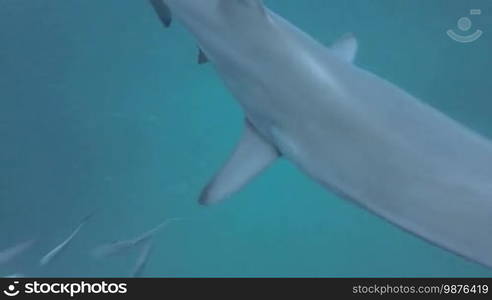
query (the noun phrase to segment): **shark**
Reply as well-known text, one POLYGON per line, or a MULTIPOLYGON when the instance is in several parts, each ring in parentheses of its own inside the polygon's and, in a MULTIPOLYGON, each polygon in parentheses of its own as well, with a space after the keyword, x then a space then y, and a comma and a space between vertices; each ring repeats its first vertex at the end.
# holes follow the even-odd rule
MULTIPOLYGON (((97 247, 92 251, 92 255, 97 258, 104 258, 121 254, 125 253, 134 248, 142 246, 145 249, 149 246, 149 250, 142 250, 142 253, 150 252, 151 245, 149 241, 153 240, 156 235, 167 227, 173 222, 180 221, 184 219, 176 217, 174 218, 167 218, 163 221, 153 228, 133 238, 116 240, 111 242, 102 244, 97 247)), ((139 258, 139 265, 142 265, 138 268, 142 268, 146 263, 146 257, 150 254, 142 254, 143 258, 139 258)))
POLYGON ((244 127, 242 135, 233 152, 202 192, 198 201, 204 205, 217 204, 235 194, 280 158, 286 159, 319 184, 340 197, 354 203, 402 229, 451 252, 492 268, 492 144, 489 139, 460 123, 386 79, 357 66, 356 61, 359 44, 354 34, 348 33, 331 45, 325 45, 271 10, 260 0, 149 0, 164 26, 169 27, 176 18, 192 34, 198 45, 198 64, 211 64, 244 113, 244 127))
POLYGON ((82 228, 86 226, 87 222, 93 217, 94 213, 91 213, 83 218, 79 223, 75 229, 71 232, 69 236, 60 243, 41 258, 39 262, 40 266, 45 266, 51 263, 65 252, 73 242, 74 238, 78 235, 82 228))
POLYGON ((6 264, 11 262, 21 255, 25 252, 32 248, 33 246, 37 241, 37 239, 29 239, 31 240, 24 241, 8 248, 0 251, 0 265, 6 264))

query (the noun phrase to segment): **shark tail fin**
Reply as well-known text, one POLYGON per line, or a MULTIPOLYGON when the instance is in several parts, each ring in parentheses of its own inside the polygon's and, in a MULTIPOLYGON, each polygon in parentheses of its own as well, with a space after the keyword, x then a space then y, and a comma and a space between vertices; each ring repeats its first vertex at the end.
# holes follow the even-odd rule
POLYGON ((166 28, 170 26, 172 21, 172 16, 171 11, 164 1, 165 0, 149 0, 149 1, 162 23, 166 28))
POLYGON ((152 251, 154 247, 154 243, 153 240, 146 240, 142 246, 133 270, 131 274, 131 277, 142 277, 144 271, 147 264, 152 251))

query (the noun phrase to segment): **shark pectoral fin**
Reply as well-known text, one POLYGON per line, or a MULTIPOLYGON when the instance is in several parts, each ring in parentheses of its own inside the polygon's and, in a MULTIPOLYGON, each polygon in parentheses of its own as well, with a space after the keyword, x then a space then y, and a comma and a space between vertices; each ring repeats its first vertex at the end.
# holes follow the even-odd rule
POLYGON ((352 63, 355 59, 357 52, 358 48, 358 44, 357 40, 353 34, 349 33, 350 34, 346 34, 334 43, 330 49, 333 54, 346 61, 352 63))
POLYGON ((270 165, 279 157, 279 153, 276 148, 269 143, 262 137, 258 133, 248 120, 246 120, 243 135, 234 152, 227 162, 208 185, 204 189, 201 194, 199 200, 200 204, 207 205, 218 203, 239 190, 270 165))
POLYGON ((169 27, 171 24, 172 20, 172 16, 171 11, 167 5, 165 4, 164 0, 149 0, 154 10, 165 27, 169 27))
POLYGON ((208 62, 209 62, 208 58, 205 53, 204 53, 200 47, 199 46, 198 62, 198 64, 204 64, 208 62))

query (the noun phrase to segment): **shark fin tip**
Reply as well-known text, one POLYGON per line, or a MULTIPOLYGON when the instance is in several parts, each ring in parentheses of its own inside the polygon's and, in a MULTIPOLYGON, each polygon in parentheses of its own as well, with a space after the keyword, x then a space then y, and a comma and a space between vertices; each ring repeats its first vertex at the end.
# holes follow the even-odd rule
POLYGON ((165 28, 169 28, 171 26, 172 20, 172 16, 171 12, 169 8, 163 0, 149 0, 151 5, 165 28))
POLYGON ((203 188, 203 189, 198 199, 198 203, 203 206, 211 206, 214 202, 210 192, 210 184, 203 188))

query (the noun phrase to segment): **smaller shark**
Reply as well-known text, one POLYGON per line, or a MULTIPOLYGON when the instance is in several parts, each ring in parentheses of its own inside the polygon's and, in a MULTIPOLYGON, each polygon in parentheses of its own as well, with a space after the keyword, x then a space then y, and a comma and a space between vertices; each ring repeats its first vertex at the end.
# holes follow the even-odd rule
POLYGON ((15 245, 11 247, 0 251, 0 265, 4 264, 9 263, 28 250, 32 248, 32 246, 36 243, 36 239, 31 239, 26 241, 25 241, 15 245))
POLYGON ((171 218, 165 220, 150 230, 134 238, 126 240, 119 240, 115 241, 99 246, 93 250, 92 254, 97 258, 102 258, 121 254, 141 245, 144 244, 144 245, 158 233, 166 227, 171 223, 177 221, 182 220, 182 218, 171 218))
POLYGON ((86 224, 93 215, 93 213, 83 218, 79 224, 66 239, 45 255, 42 257, 39 263, 42 266, 48 265, 50 263, 55 259, 61 255, 67 248, 75 237, 79 232, 86 224))

